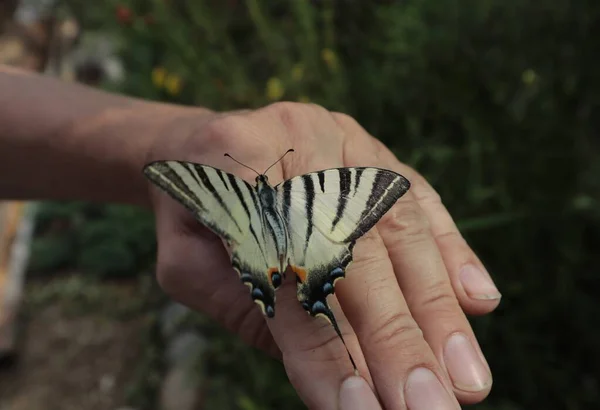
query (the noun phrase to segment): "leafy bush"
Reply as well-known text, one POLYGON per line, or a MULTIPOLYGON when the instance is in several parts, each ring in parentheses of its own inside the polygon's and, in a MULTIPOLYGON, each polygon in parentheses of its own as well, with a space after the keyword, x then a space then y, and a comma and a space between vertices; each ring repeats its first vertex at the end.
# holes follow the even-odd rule
MULTIPOLYGON (((599 405, 600 331, 592 325, 600 314, 600 304, 594 292, 600 284, 600 211, 598 202, 600 187, 596 115, 598 110, 600 41, 596 32, 600 3, 591 1, 547 0, 512 2, 501 0, 310 1, 275 2, 263 0, 232 1, 110 1, 94 3, 70 0, 68 9, 82 21, 88 34, 101 33, 113 37, 126 68, 126 81, 105 84, 106 88, 145 98, 208 106, 220 110, 255 107, 277 100, 311 101, 352 115, 371 132, 387 144, 401 159, 419 169, 436 187, 470 243, 493 274, 504 296, 500 309, 489 317, 472 320, 496 381, 491 396, 479 409, 588 409, 599 405)), ((134 249, 151 236, 133 234, 117 226, 92 227, 74 241, 83 253, 86 242, 107 244, 75 259, 88 268, 116 258, 122 266, 101 266, 100 271, 125 271, 141 259, 124 257, 123 249, 148 258, 150 248, 134 249), (110 249, 110 237, 119 249, 110 249)), ((57 262, 66 263, 65 246, 55 245, 57 262)), ((266 397, 254 397, 255 403, 270 402, 266 397)), ((243 396, 253 397, 251 385, 243 396)))
POLYGON ((32 247, 31 271, 36 272, 50 272, 60 269, 75 269, 94 274, 101 277, 113 277, 134 276, 149 268, 153 260, 155 249, 154 223, 150 214, 133 207, 120 205, 104 205, 72 202, 74 203, 45 203, 40 207, 37 218, 37 234, 32 247))

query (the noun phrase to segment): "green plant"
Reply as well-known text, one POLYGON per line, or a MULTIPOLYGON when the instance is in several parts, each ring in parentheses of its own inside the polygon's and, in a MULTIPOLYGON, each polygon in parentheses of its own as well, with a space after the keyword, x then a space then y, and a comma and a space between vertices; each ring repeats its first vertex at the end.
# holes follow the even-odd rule
POLYGON ((155 249, 154 224, 151 214, 133 207, 120 205, 104 205, 72 202, 74 203, 45 203, 39 208, 37 232, 32 247, 31 269, 35 272, 52 272, 58 269, 76 269, 103 277, 119 277, 136 275, 152 266, 155 249))

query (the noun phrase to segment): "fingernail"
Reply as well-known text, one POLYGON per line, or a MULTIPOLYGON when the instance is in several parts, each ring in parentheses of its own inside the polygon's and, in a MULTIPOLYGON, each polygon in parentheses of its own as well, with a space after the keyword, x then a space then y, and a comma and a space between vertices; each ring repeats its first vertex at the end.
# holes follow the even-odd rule
POLYGON ((456 403, 452 401, 448 393, 444 388, 434 373, 428 369, 424 368, 417 368, 410 373, 405 387, 405 396, 406 404, 409 410, 455 410, 458 408, 456 403))
POLYGON ((351 376, 343 382, 340 389, 339 402, 340 410, 353 410, 372 409, 376 410, 381 409, 381 407, 373 392, 365 380, 361 377, 355 376, 351 376))
POLYGON ((491 374, 473 347, 470 341, 464 334, 456 333, 449 338, 446 344, 444 352, 444 360, 450 377, 455 388, 467 392, 479 392, 489 387, 492 382, 491 374))
POLYGON ((462 267, 459 274, 460 280, 465 291, 470 298, 482 300, 496 300, 501 298, 501 295, 488 274, 472 264, 469 264, 462 267))

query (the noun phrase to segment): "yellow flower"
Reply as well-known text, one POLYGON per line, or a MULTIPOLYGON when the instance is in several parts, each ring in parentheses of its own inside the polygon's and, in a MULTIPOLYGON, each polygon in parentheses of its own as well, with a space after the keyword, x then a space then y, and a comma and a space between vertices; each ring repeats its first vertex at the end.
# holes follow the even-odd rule
POLYGON ((322 58, 330 70, 334 72, 337 71, 338 66, 338 62, 337 57, 334 51, 328 48, 326 48, 322 50, 321 55, 322 58))
POLYGON ((303 77, 304 72, 304 68, 302 64, 296 64, 292 69, 291 73, 291 77, 293 81, 297 82, 300 81, 303 77))
POLYGON ((167 74, 166 70, 162 67, 157 67, 152 70, 152 81, 154 85, 158 88, 161 88, 164 84, 167 74))
POLYGON ((285 91, 284 86, 282 82, 279 78, 275 77, 271 77, 267 82, 266 87, 266 95, 268 99, 273 101, 278 100, 282 97, 285 91))
POLYGON ((182 85, 182 81, 180 77, 176 75, 172 74, 168 75, 164 82, 165 89, 166 89, 169 94, 174 95, 178 95, 181 91, 182 85))
POLYGON ((310 103, 310 99, 306 96, 303 95, 298 98, 298 102, 305 103, 310 103))
POLYGON ((525 85, 529 86, 533 84, 537 79, 537 74, 534 70, 530 69, 526 69, 522 74, 522 80, 525 85))

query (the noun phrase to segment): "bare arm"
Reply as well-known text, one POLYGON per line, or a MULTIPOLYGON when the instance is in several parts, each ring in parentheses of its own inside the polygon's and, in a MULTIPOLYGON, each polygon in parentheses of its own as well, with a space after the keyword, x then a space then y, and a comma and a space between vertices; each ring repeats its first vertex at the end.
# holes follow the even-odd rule
POLYGON ((153 140, 160 130, 183 115, 200 115, 208 110, 185 108, 143 101, 107 93, 84 86, 70 83, 0 65, 0 199, 83 199, 97 201, 113 201, 148 205, 147 188, 140 171, 153 140))

